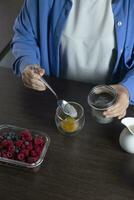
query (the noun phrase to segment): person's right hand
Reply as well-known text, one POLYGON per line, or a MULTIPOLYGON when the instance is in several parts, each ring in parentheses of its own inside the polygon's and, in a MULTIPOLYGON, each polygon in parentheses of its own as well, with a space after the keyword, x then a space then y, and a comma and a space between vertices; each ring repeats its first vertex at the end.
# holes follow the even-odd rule
POLYGON ((45 74, 45 70, 36 65, 31 65, 27 66, 24 70, 22 74, 22 80, 25 86, 32 89, 40 91, 42 91, 46 90, 46 86, 45 85, 40 79, 40 77, 44 75, 45 74))

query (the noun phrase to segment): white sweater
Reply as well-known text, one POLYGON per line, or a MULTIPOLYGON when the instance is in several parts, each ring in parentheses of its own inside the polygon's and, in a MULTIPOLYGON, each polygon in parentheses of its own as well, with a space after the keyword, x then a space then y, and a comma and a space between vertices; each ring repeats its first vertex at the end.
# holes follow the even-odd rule
POLYGON ((112 57, 112 52, 115 47, 114 22, 112 8, 111 4, 111 0, 72 0, 73 5, 66 23, 61 39, 61 49, 60 54, 62 70, 61 73, 62 77, 69 79, 87 82, 96 83, 103 83, 107 77, 112 57))

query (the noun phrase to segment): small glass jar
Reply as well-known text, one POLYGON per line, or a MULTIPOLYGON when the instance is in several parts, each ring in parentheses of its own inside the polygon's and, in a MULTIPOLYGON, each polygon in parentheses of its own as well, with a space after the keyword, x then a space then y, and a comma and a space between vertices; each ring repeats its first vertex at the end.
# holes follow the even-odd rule
POLYGON ((67 115, 61 110, 60 106, 57 107, 55 115, 55 122, 58 129, 62 134, 70 136, 75 135, 80 132, 84 125, 85 121, 84 111, 83 107, 79 104, 75 102, 67 102, 71 105, 76 109, 77 113, 77 117, 75 118, 71 117, 67 115))
POLYGON ((103 114, 103 112, 107 110, 110 107, 115 104, 115 103, 117 99, 117 95, 116 90, 111 87, 112 86, 103 85, 99 85, 95 87, 90 91, 90 92, 88 96, 88 103, 90 106, 92 110, 92 115, 97 121, 98 122, 102 124, 106 124, 112 122, 113 120, 113 118, 106 118, 103 114))

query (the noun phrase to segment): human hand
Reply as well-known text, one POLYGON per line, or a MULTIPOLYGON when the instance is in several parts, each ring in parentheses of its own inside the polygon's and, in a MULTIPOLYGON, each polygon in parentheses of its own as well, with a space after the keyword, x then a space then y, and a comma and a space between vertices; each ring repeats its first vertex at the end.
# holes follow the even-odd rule
POLYGON ((40 91, 42 91, 46 90, 46 86, 44 84, 40 79, 45 73, 44 69, 41 68, 37 65, 28 65, 24 70, 22 74, 22 80, 25 86, 32 89, 40 91))
POLYGON ((126 114, 127 109, 129 105, 129 97, 128 90, 123 86, 119 84, 115 84, 117 85, 111 85, 111 87, 112 87, 116 90, 117 94, 117 101, 114 105, 107 109, 108 110, 103 113, 105 117, 117 117, 119 119, 123 118, 126 114))

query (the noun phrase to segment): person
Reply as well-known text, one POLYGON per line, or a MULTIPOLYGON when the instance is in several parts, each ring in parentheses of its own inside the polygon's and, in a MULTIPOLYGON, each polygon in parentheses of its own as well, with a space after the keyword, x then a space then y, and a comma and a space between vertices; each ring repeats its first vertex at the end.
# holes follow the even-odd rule
POLYGON ((47 89, 40 79, 44 74, 51 75, 72 80, 87 82, 95 84, 107 84, 115 88, 118 94, 118 99, 116 103, 106 111, 103 113, 107 117, 116 117, 119 119, 123 118, 126 114, 129 104, 134 104, 134 22, 134 0, 128 0, 79 0, 25 0, 24 4, 14 24, 14 36, 12 42, 12 51, 15 57, 15 61, 13 65, 14 72, 22 77, 23 84, 30 88, 41 91, 47 89))

